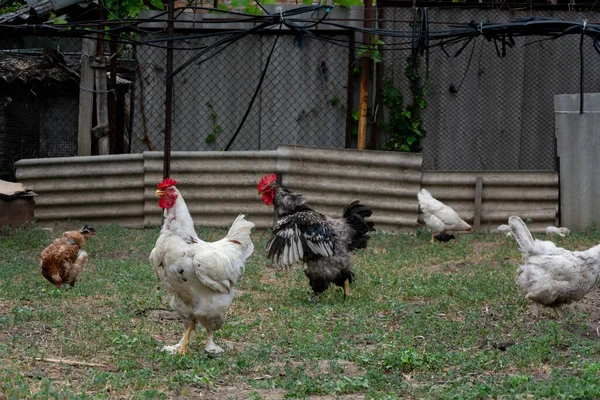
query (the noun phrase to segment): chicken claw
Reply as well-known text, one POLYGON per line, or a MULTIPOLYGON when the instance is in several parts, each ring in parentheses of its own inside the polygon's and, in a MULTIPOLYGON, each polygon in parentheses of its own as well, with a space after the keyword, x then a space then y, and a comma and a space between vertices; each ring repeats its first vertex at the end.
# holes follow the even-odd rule
POLYGON ((223 349, 214 343, 213 338, 213 332, 208 332, 207 344, 205 348, 205 350, 210 356, 215 357, 216 357, 224 353, 224 349, 223 349))
POLYGON ((187 352, 187 347, 189 343, 191 334, 196 328, 196 324, 195 322, 188 325, 184 334, 182 338, 177 344, 170 346, 163 346, 161 350, 171 354, 180 353, 178 354, 185 355, 187 352))

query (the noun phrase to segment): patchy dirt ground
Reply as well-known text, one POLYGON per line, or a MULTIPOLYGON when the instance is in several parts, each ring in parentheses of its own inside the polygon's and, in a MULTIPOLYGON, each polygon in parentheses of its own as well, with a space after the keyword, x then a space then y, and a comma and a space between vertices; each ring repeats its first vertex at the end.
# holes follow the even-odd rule
MULTIPOLYGON (((248 385, 242 384, 232 386, 219 386, 215 392, 207 389, 191 389, 185 388, 173 399, 180 400, 202 399, 213 400, 220 400, 224 399, 239 400, 244 400, 258 398, 265 400, 277 400, 284 399, 287 392, 281 389, 256 389, 252 388, 248 385)), ((341 395, 308 396, 304 399, 313 400, 364 400, 366 395, 354 393, 355 394, 341 395)))
POLYGON ((584 329, 581 325, 577 326, 571 326, 571 329, 584 337, 595 340, 600 340, 600 288, 597 287, 591 292, 581 301, 565 309, 566 313, 574 311, 581 312, 587 315, 586 317, 587 329, 584 329))

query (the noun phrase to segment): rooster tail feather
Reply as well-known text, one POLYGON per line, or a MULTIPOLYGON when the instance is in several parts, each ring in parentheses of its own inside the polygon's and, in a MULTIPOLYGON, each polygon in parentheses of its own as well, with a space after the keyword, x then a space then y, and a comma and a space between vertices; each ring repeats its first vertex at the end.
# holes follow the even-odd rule
POLYGON ((535 243, 533 238, 531 234, 523 220, 517 216, 510 216, 509 219, 509 224, 512 230, 513 235, 517 242, 520 247, 523 254, 529 253, 533 251, 535 247, 535 243))
POLYGON ((366 221, 366 219, 372 215, 372 209, 356 200, 354 201, 346 207, 343 212, 343 217, 351 227, 353 231, 350 244, 348 248, 350 250, 358 249, 367 247, 367 243, 369 239, 368 233, 375 230, 373 221, 366 221))
POLYGON ((250 235, 252 229, 255 225, 254 223, 246 220, 244 214, 240 214, 234 221, 231 226, 225 238, 239 243, 243 250, 243 256, 245 260, 251 255, 254 249, 254 246, 252 241, 250 235))

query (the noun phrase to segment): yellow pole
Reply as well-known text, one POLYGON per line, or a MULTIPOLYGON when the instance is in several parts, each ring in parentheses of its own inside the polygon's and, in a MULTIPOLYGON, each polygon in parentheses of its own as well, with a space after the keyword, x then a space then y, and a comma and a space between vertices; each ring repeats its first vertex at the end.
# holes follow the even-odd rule
MULTIPOLYGON (((366 146, 367 120, 368 96, 368 86, 370 62, 370 54, 367 50, 363 56, 361 62, 360 94, 359 99, 358 143, 356 147, 360 150, 364 150, 366 146)), ((364 27, 368 29, 371 28, 372 10, 372 0, 365 0, 364 19, 364 27)), ((370 45, 370 35, 364 32, 363 37, 363 44, 368 50, 370 45)))

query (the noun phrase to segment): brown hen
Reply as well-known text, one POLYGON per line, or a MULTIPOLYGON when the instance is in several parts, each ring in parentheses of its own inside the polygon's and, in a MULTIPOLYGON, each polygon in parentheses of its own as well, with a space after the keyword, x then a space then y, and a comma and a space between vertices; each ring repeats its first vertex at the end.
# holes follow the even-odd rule
POLYGON ((70 287, 74 286, 77 279, 83 268, 83 266, 87 260, 87 254, 83 249, 84 244, 95 232, 94 228, 88 227, 86 224, 81 230, 67 231, 60 237, 42 251, 40 265, 42 275, 49 281, 59 288, 64 284, 70 287))

